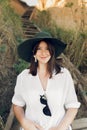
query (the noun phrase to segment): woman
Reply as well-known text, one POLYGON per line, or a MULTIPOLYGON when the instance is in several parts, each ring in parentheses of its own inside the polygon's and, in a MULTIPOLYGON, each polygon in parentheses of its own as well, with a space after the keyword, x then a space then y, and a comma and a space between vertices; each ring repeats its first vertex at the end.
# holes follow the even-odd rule
POLYGON ((13 97, 12 100, 14 112, 16 116, 22 127, 22 130, 69 130, 71 129, 70 125, 74 119, 80 106, 80 103, 78 102, 74 87, 73 81, 70 73, 67 69, 60 66, 56 61, 57 56, 59 56, 64 50, 66 46, 63 42, 57 39, 52 37, 49 33, 45 32, 38 32, 40 33, 36 34, 34 38, 26 40, 21 44, 19 45, 18 49, 18 53, 20 57, 24 60, 28 62, 31 62, 29 69, 26 69, 19 74, 17 78, 17 82, 15 88, 15 92, 13 97), (24 108, 25 106, 25 110, 24 112, 24 108))

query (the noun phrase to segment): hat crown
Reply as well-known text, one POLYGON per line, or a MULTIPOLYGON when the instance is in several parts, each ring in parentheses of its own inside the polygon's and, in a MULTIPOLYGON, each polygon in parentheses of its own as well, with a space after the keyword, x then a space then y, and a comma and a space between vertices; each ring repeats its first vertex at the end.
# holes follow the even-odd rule
POLYGON ((36 34, 34 38, 52 38, 52 36, 47 32, 40 32, 36 34))
POLYGON ((61 41, 56 38, 53 38, 50 33, 42 31, 38 33, 34 36, 34 38, 29 39, 23 42, 23 43, 18 46, 18 53, 20 57, 21 58, 26 61, 29 62, 31 61, 31 58, 33 54, 32 50, 35 45, 42 40, 46 40, 50 42, 50 44, 51 44, 54 46, 55 50, 55 58, 61 54, 65 48, 66 46, 66 44, 65 44, 61 41))

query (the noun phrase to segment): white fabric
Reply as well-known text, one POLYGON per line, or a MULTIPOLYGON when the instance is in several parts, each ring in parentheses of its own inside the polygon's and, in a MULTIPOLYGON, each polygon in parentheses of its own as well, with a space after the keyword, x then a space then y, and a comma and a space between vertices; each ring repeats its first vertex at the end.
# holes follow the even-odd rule
MULTIPOLYGON (((50 127, 58 125, 60 121, 61 121, 64 116, 65 112, 65 109, 72 108, 78 108, 80 107, 80 103, 78 101, 75 90, 73 81, 70 73, 66 68, 62 68, 61 71, 61 73, 57 74, 58 75, 53 74, 53 78, 49 79, 47 84, 46 91, 44 92, 43 88, 42 88, 40 80, 38 74, 35 76, 31 76, 33 75, 29 74, 29 69, 26 69, 18 75, 17 79, 17 83, 16 83, 14 95, 12 99, 12 103, 19 106, 23 106, 22 107, 26 105, 26 107, 25 116, 30 119, 41 125, 46 130, 48 130, 50 127), (51 117, 44 115, 42 111, 45 105, 41 104, 40 101, 40 95, 42 95, 45 93, 46 95, 49 107, 51 111, 52 115, 51 117)), ((69 125, 69 130, 71 129, 69 125)))

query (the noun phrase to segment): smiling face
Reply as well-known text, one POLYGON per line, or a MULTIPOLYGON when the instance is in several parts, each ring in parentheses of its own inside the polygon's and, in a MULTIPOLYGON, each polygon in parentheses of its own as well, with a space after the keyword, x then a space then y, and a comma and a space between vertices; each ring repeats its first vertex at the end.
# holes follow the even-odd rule
POLYGON ((50 51, 49 51, 47 43, 45 41, 41 41, 39 44, 39 46, 37 48, 36 54, 34 55, 38 61, 39 65, 41 62, 41 64, 45 64, 50 60, 51 56, 50 51))

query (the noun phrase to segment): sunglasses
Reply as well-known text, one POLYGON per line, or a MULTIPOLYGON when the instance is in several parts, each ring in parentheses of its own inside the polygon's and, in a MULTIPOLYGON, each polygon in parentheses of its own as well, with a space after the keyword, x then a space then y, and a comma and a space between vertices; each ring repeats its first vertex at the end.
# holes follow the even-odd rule
POLYGON ((43 96, 40 95, 40 104, 41 103, 45 105, 46 105, 43 109, 43 113, 47 116, 51 116, 51 113, 49 107, 47 103, 47 99, 45 95, 41 95, 43 96))

